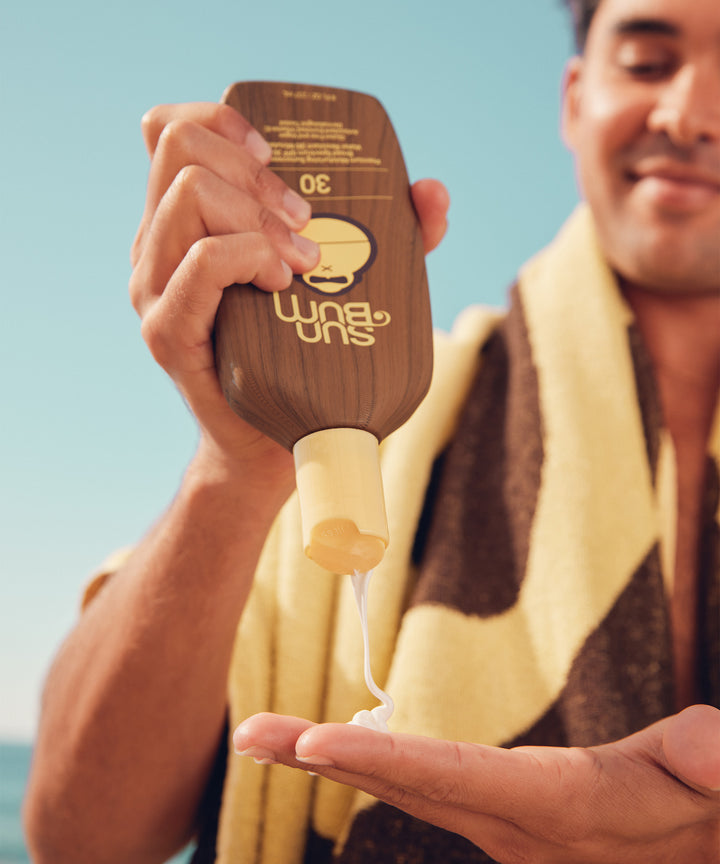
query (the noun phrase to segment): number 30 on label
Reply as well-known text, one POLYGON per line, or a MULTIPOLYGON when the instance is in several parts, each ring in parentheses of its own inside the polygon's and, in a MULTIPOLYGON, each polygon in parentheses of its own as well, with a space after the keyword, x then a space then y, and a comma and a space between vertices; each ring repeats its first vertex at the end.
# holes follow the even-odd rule
POLYGON ((326 195, 332 191, 330 183, 330 176, 324 173, 316 174, 305 173, 300 176, 299 181, 300 191, 305 195, 311 195, 315 194, 326 195))

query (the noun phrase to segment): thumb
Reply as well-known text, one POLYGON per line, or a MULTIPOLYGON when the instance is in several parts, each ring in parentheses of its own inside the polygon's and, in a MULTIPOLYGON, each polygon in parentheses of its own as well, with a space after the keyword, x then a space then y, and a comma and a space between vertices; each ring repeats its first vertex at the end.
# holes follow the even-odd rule
POLYGON ((667 720, 663 732, 662 745, 667 765, 671 772, 686 784, 715 792, 720 792, 720 710, 708 705, 694 705, 667 720))
POLYGON ((447 214, 450 202, 449 195, 443 184, 436 180, 430 179, 424 179, 415 182, 411 189, 413 203, 420 222, 421 230, 425 252, 430 252, 440 243, 447 229, 447 214))

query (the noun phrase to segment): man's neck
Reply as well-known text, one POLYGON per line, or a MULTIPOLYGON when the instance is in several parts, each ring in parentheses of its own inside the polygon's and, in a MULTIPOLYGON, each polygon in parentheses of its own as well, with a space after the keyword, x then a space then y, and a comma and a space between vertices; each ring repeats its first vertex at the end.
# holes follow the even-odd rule
POLYGON ((655 370, 665 421, 676 442, 707 442, 720 388, 720 295, 669 295, 637 288, 624 283, 623 292, 634 313, 655 370))

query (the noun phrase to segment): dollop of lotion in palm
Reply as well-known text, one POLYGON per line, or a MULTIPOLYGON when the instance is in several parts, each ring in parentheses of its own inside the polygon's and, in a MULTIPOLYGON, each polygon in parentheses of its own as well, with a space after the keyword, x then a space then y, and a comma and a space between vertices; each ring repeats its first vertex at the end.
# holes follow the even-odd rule
POLYGON ((371 710, 361 710, 355 714, 350 723, 379 731, 389 733, 388 722, 394 711, 394 704, 392 698, 376 684, 372 676, 370 663, 367 603, 368 587, 372 571, 364 572, 355 571, 351 578, 362 627, 364 658, 364 673, 366 685, 371 692, 382 703, 371 710))

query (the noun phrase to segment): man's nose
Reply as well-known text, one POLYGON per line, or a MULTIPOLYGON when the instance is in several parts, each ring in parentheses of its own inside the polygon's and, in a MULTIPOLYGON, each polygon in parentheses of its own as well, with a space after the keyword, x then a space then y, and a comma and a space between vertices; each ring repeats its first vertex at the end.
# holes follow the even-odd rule
POLYGON ((716 62, 705 64, 689 64, 679 69, 662 93, 648 120, 648 124, 652 130, 665 132, 677 146, 691 146, 702 141, 720 141, 720 67, 716 67, 716 62))

